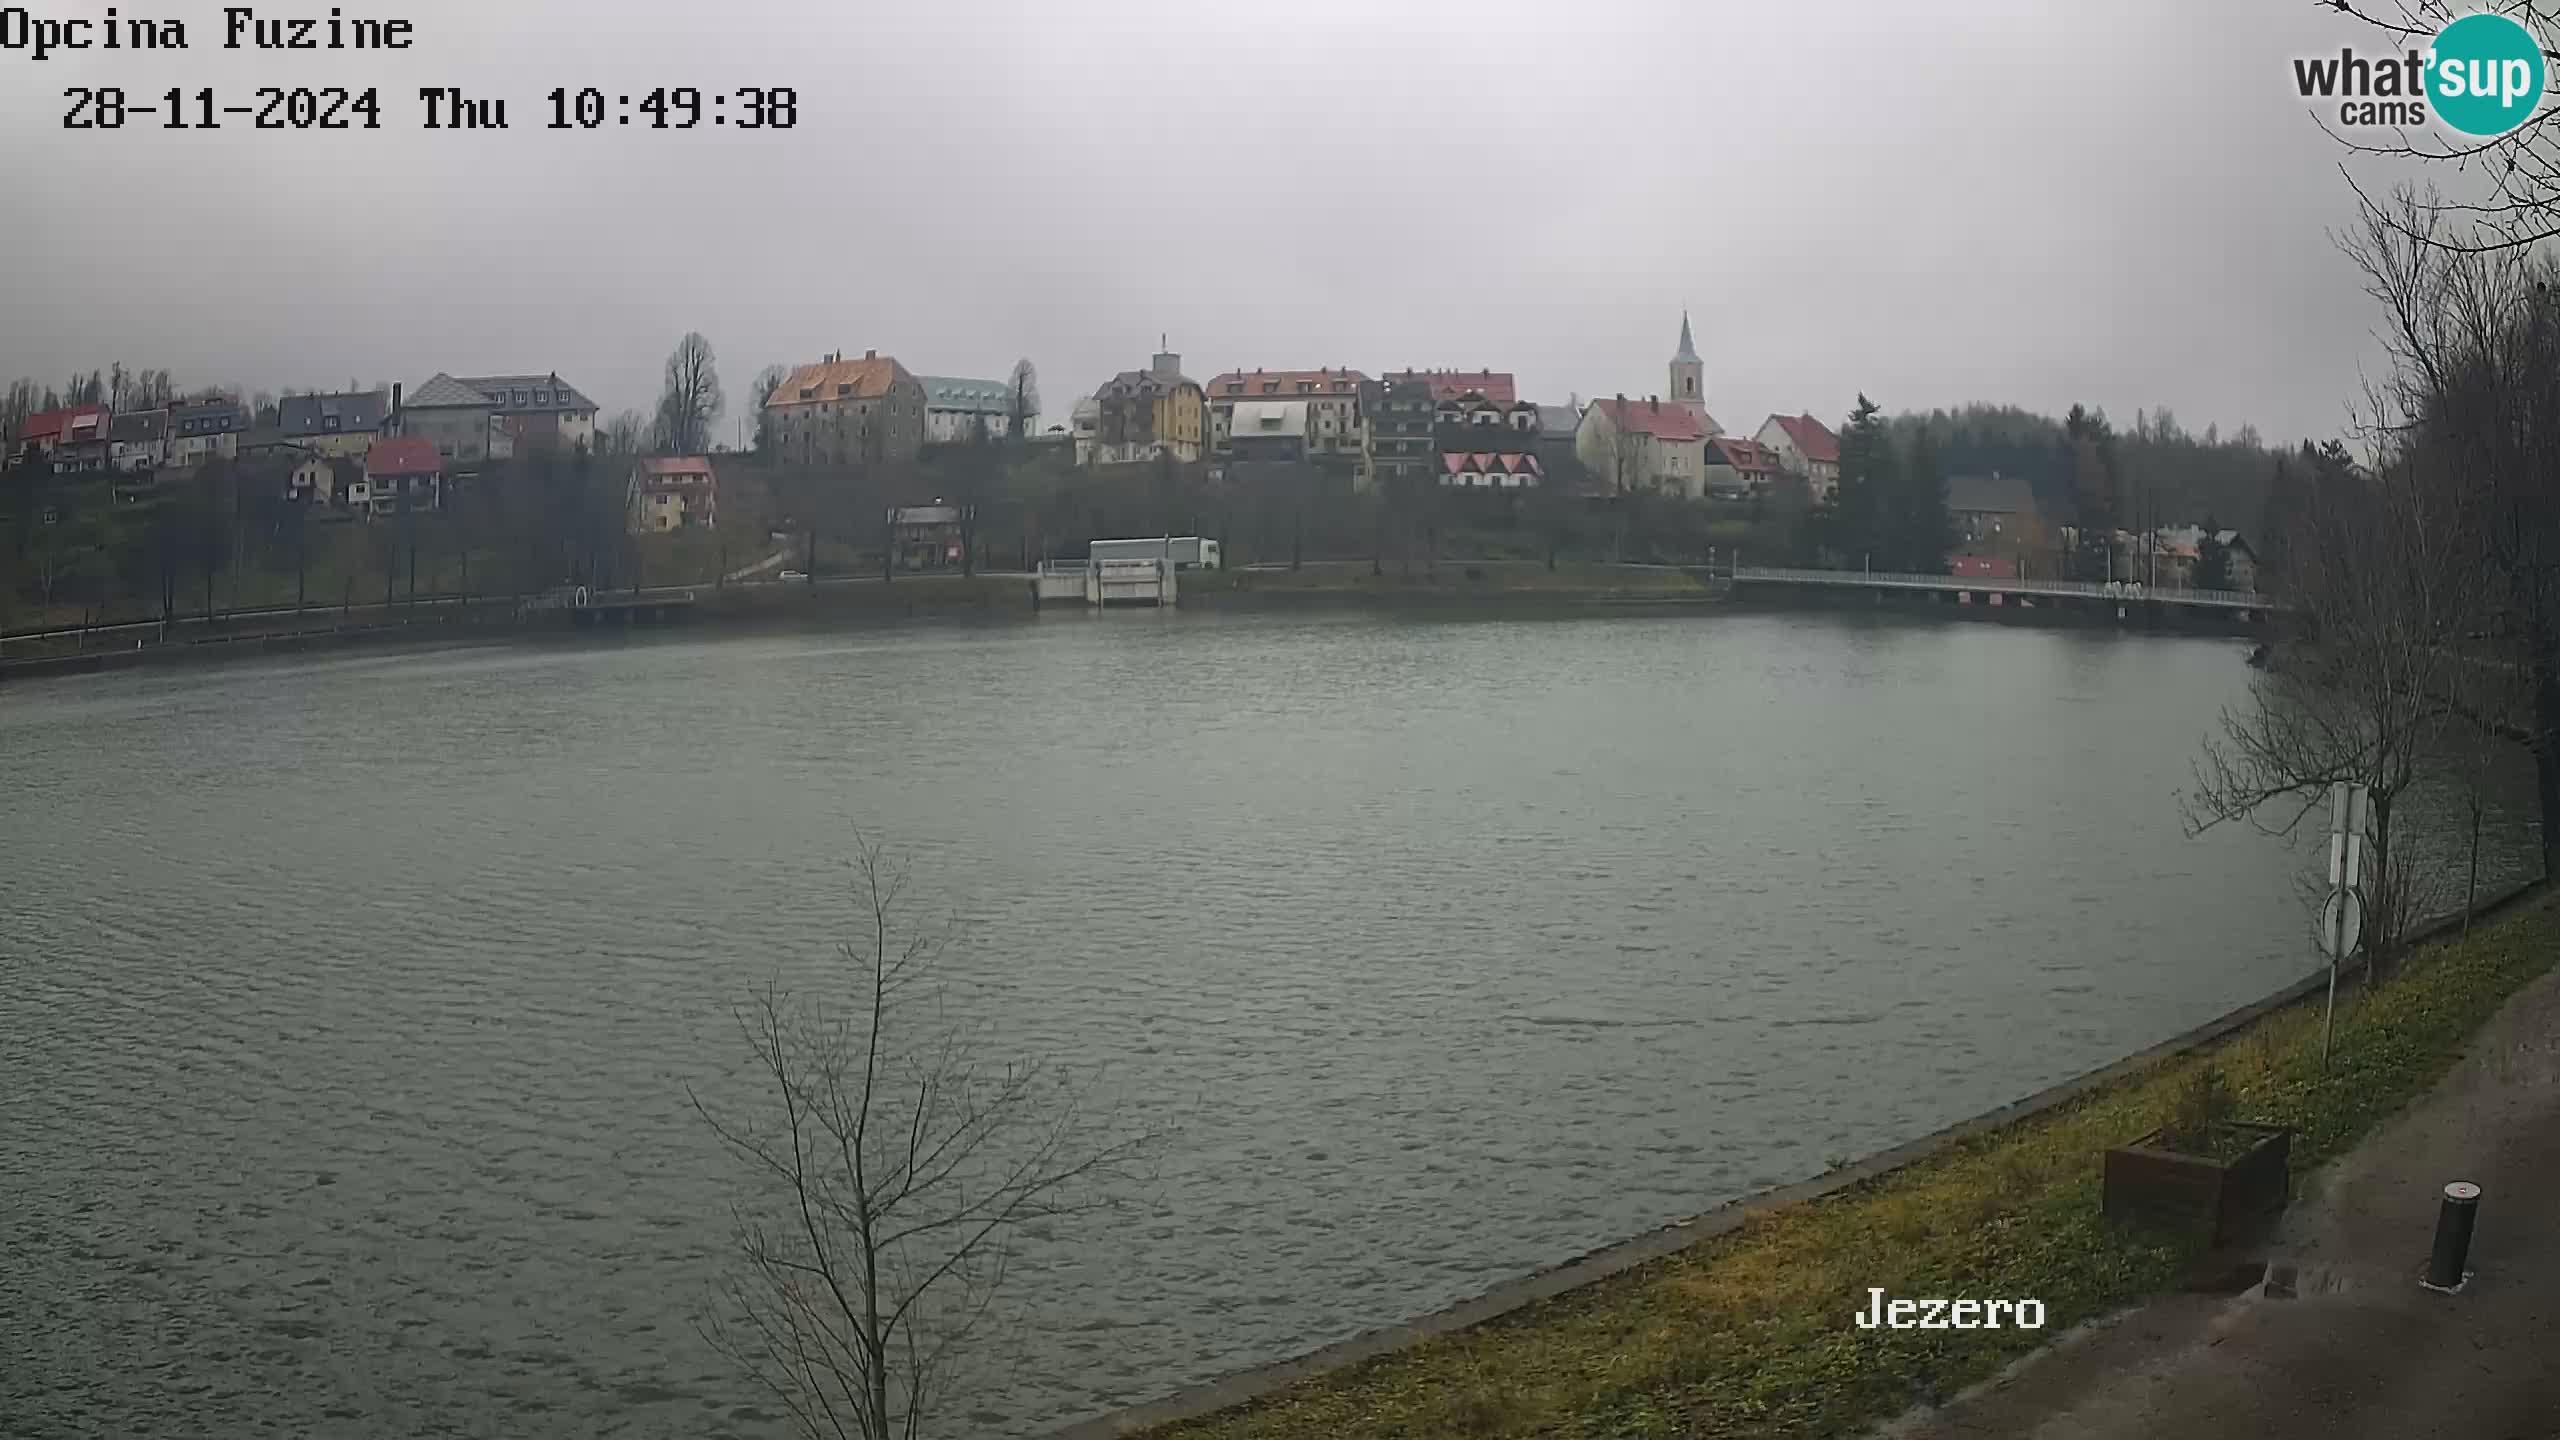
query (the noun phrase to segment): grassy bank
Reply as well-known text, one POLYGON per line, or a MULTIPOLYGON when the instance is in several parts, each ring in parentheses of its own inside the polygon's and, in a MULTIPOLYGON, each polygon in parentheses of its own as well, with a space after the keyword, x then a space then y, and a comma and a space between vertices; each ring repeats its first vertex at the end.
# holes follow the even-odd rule
POLYGON ((1149 1432, 1157 1440, 1305 1440, 1352 1436, 1822 1436, 1846 1434, 1922 1399, 1947 1397, 2069 1326, 2180 1284, 2196 1256, 2172 1242, 2113 1231, 2098 1217, 2101 1154, 2162 1122, 2177 1088, 2202 1065, 2219 1065, 2240 1097, 2239 1116, 2294 1126, 2295 1174, 2338 1155, 2445 1072, 2474 1028, 2560 954, 2560 904, 2546 894, 2461 938, 2417 952, 2400 978, 2374 996, 2342 1002, 2335 1059, 2323 1074, 2317 1002, 2279 1011, 2207 1053, 2177 1058, 2006 1129, 1971 1138, 1915 1165, 1808 1204, 1756 1214, 1739 1229, 1489 1325, 1294 1386, 1238 1410, 1149 1432), (1862 1331, 1850 1322, 1871 1286, 1898 1296, 2040 1297, 2051 1317, 2045 1331, 1862 1331))

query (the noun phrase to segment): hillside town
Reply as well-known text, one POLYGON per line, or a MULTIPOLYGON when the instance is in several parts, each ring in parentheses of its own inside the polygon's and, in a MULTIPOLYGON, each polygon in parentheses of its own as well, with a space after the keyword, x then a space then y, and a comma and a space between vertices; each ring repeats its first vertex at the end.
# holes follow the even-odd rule
MULTIPOLYGON (((1063 422, 1043 425, 1035 371, 1023 360, 1006 379, 917 374, 892 354, 840 351, 758 375, 735 447, 714 439, 725 405, 707 341, 689 335, 673 358, 656 417, 603 417, 596 401, 556 371, 430 376, 420 383, 248 398, 221 390, 174 394, 165 371, 94 373, 64 393, 21 382, 7 396, 7 553, 35 571, 38 602, 57 606, 139 516, 222 478, 234 522, 256 510, 271 537, 289 520, 296 566, 306 566, 306 526, 434 520, 479 492, 525 488, 523 476, 574 462, 581 476, 577 524, 592 532, 601 507, 628 537, 717 537, 718 580, 742 554, 772 550, 763 573, 807 573, 825 564, 821 539, 855 547, 839 566, 929 570, 1036 561, 1101 533, 1231 529, 1229 551, 1268 561, 1330 551, 1443 555, 1564 553, 1693 564, 1735 559, 2002 578, 2041 575, 2247 591, 2256 556, 2245 533, 2203 514, 2173 514, 2116 480, 2094 505, 2082 480, 2061 487, 2000 470, 1940 472, 1929 430, 1891 435, 1867 406, 1842 423, 1873 439, 1844 492, 1844 433, 1807 410, 1729 428, 1710 408, 1706 367, 1685 314, 1658 394, 1533 396, 1501 369, 1236 366, 1196 380, 1170 344, 1073 401, 1063 422), (1146 492, 1153 508, 1100 501, 1146 492), (991 525, 1011 493, 1015 524, 991 525)), ((441 539, 467 575, 473 549, 507 549, 526 508, 484 493, 479 526, 441 539)), ((564 548, 556 580, 621 578, 593 536, 564 548)), ((2111 475, 2116 437, 2076 409, 2061 446, 2091 448, 2111 475)), ((159 542, 162 610, 171 601, 183 540, 159 542)))

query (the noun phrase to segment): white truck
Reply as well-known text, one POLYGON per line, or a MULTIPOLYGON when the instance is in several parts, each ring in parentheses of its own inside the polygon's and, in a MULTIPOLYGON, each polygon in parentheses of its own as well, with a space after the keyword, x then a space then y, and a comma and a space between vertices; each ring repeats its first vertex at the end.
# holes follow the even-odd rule
POLYGON ((1096 566, 1115 560, 1169 560, 1176 570, 1199 569, 1216 570, 1221 568, 1219 541, 1199 537, 1167 537, 1160 538, 1095 540, 1091 542, 1088 559, 1096 566))

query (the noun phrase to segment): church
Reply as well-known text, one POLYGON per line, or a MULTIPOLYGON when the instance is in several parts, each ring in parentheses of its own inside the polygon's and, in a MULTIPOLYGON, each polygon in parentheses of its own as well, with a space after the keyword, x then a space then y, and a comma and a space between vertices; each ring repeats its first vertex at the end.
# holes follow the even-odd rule
POLYGON ((1705 408, 1703 363, 1694 346, 1689 316, 1684 309, 1677 352, 1669 363, 1669 387, 1667 393, 1674 402, 1697 418, 1707 438, 1712 439, 1724 433, 1705 408))

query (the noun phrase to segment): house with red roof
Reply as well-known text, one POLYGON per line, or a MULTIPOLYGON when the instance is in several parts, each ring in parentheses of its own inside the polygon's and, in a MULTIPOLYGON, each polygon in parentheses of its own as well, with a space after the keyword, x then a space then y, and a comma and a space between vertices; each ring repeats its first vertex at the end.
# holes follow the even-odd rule
POLYGON ((1455 400, 1472 394, 1505 409, 1517 403, 1515 376, 1509 372, 1447 370, 1443 369, 1410 369, 1405 371, 1389 372, 1382 377, 1388 384, 1419 382, 1427 384, 1435 401, 1455 400))
POLYGON ((1709 440, 1705 452, 1705 491, 1710 497, 1722 499, 1744 499, 1767 494, 1782 471, 1776 451, 1753 440, 1732 436, 1717 436, 1709 440))
MULTIPOLYGON (((1304 403, 1306 414, 1305 450, 1309 455, 1345 457, 1356 464, 1367 455, 1360 395, 1369 378, 1358 370, 1322 368, 1315 370, 1277 370, 1231 371, 1216 376, 1203 388, 1210 413, 1212 453, 1222 458, 1229 456, 1237 430, 1234 417, 1239 404, 1259 405, 1304 403)), ((1264 408, 1250 413, 1267 418, 1272 412, 1264 408)))
POLYGON ((1543 470, 1538 455, 1527 451, 1497 451, 1463 452, 1443 450, 1439 457, 1442 468, 1440 483, 1445 487, 1465 489, 1533 489, 1544 482, 1543 470))
POLYGON ((1643 491, 1698 499, 1704 492, 1709 420, 1688 406, 1656 396, 1634 401, 1624 396, 1594 401, 1584 412, 1575 439, 1575 455, 1605 494, 1643 491))
POLYGON ((636 460, 628 485, 628 520, 631 533, 664 533, 679 530, 716 528, 717 482, 713 464, 707 456, 645 457, 636 460))
POLYGON ((404 510, 417 511, 434 510, 440 506, 442 462, 436 440, 423 434, 376 440, 366 453, 362 481, 348 487, 348 504, 361 506, 374 516, 387 516, 404 510))
POLYGON ((106 405, 93 403, 42 411, 29 416, 22 422, 10 452, 12 462, 41 464, 58 473, 105 468, 108 458, 109 414, 106 405))
POLYGON ((1811 415, 1784 416, 1772 414, 1752 439, 1776 452, 1781 467, 1806 479, 1817 503, 1828 503, 1836 497, 1839 481, 1839 444, 1835 433, 1811 415))

